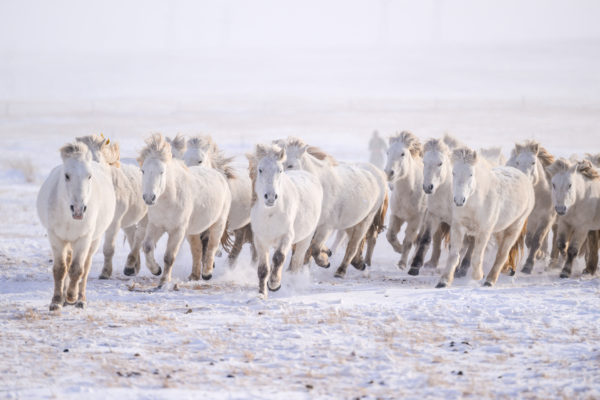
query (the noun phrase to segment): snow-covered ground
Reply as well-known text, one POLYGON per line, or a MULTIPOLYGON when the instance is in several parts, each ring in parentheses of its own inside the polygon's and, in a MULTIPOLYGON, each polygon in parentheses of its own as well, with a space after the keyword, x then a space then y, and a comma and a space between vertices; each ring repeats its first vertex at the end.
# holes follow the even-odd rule
MULTIPOLYGON (((449 131, 473 147, 501 145, 507 155, 514 142, 534 137, 556 155, 600 151, 600 56, 597 43, 579 45, 431 53, 414 50, 401 54, 313 54, 279 59, 278 64, 246 60, 234 69, 226 56, 182 61, 174 67, 158 59, 152 74, 142 68, 151 59, 138 63, 87 59, 65 64, 44 61, 45 71, 14 58, 1 66, 3 73, 0 119, 0 397, 13 398, 234 398, 485 398, 600 398, 600 280, 581 276, 582 263, 578 261, 572 279, 559 280, 557 271, 545 271, 545 259, 537 263, 532 276, 501 277, 495 288, 485 288, 467 278, 456 280, 451 289, 433 289, 440 272, 426 269, 416 278, 395 267, 398 257, 381 234, 372 265, 365 274, 351 268, 345 280, 333 278, 334 268, 327 270, 314 266, 296 277, 284 273, 282 290, 258 301, 256 269, 246 248, 233 270, 220 258, 210 282, 185 282, 192 264, 187 244, 183 245, 174 267, 175 284, 168 291, 148 292, 158 281, 143 267, 139 277, 127 278, 121 273, 128 249, 122 244, 117 250, 113 280, 98 281, 103 254, 95 255, 88 285, 88 309, 65 308, 58 315, 47 311, 52 292, 51 251, 35 210, 36 191, 51 167, 60 162, 58 148, 77 135, 101 132, 121 143, 123 158, 134 159, 148 133, 210 133, 228 154, 244 155, 255 143, 295 134, 345 160, 367 160, 366 146, 373 128, 387 136, 398 129, 410 129, 423 139, 449 131)), ((157 259, 162 259, 164 237, 157 248, 157 259)), ((487 254, 486 273, 493 256, 487 254)))

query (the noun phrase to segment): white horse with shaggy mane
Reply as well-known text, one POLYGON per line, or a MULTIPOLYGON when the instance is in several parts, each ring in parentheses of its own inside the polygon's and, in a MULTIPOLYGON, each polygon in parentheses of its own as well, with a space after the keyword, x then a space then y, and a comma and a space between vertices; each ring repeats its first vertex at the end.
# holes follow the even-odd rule
POLYGON ((196 136, 187 140, 186 149, 183 155, 184 162, 189 166, 199 166, 216 169, 224 173, 228 178, 228 182, 232 197, 231 209, 228 218, 227 229, 234 232, 235 241, 229 252, 228 262, 231 266, 239 255, 244 243, 250 243, 252 247, 253 259, 255 260, 256 256, 252 238, 252 230, 250 224, 250 210, 252 206, 252 182, 246 170, 235 169, 229 165, 234 157, 226 157, 210 136, 196 136))
POLYGON ((276 141, 280 145, 285 147, 287 158, 284 164, 286 171, 303 170, 317 176, 323 189, 323 200, 319 223, 311 247, 311 253, 318 266, 326 268, 330 266, 329 258, 332 253, 324 247, 326 241, 334 230, 344 230, 349 238, 344 257, 334 276, 341 278, 345 276, 349 264, 362 271, 371 263, 371 259, 377 236, 383 229, 384 221, 388 203, 386 179, 384 173, 372 164, 354 164, 338 163, 334 158, 315 147, 308 145, 297 138, 276 141), (366 241, 367 247, 366 257, 363 261, 361 250, 366 241))
POLYGON ((572 163, 564 158, 560 158, 547 168, 552 176, 552 198, 555 209, 558 214, 557 247, 562 256, 566 256, 565 264, 560 274, 561 279, 570 277, 573 261, 580 251, 587 238, 588 239, 591 252, 588 257, 585 273, 594 274, 597 268, 598 254, 598 238, 595 231, 600 230, 600 182, 600 173, 592 165, 589 160, 572 163), (593 235, 587 235, 590 231, 593 235))
POLYGON ((93 160, 109 167, 116 198, 116 206, 112 222, 106 232, 103 248, 104 262, 103 268, 99 278, 104 279, 110 278, 113 268, 112 260, 114 255, 117 236, 120 229, 124 230, 130 249, 123 272, 127 276, 136 275, 140 269, 140 251, 147 221, 147 207, 142 198, 142 174, 139 167, 126 164, 120 164, 120 153, 118 143, 112 142, 102 136, 94 135, 89 135, 75 138, 79 142, 85 143, 90 150, 93 160))
POLYGON ((385 170, 389 182, 393 187, 390 208, 391 215, 390 222, 386 235, 387 240, 391 244, 395 251, 402 254, 398 267, 404 269, 407 264, 410 251, 413 244, 416 240, 426 209, 426 200, 423 188, 423 148, 418 138, 409 131, 403 131, 389 138, 389 145, 385 170), (406 223, 403 244, 399 243, 397 236, 402 227, 406 223))
POLYGON ((480 161, 477 152, 466 147, 453 150, 453 200, 454 204, 451 228, 451 246, 446 268, 437 286, 439 288, 449 286, 454 278, 454 273, 459 261, 459 253, 465 234, 475 237, 472 259, 472 278, 479 281, 483 276, 482 263, 485 249, 490 237, 494 235, 498 246, 495 261, 486 279, 485 286, 491 286, 495 284, 501 271, 505 264, 515 269, 518 255, 523 243, 526 231, 527 219, 535 204, 535 196, 530 179, 520 171, 511 167, 497 167, 492 169, 485 163, 480 161))
POLYGON ((535 260, 543 256, 542 244, 547 241, 548 234, 556 218, 556 213, 553 205, 551 191, 551 174, 545 169, 554 162, 554 157, 543 147, 537 141, 526 141, 524 144, 517 143, 512 151, 509 159, 507 165, 518 169, 530 177, 534 188, 535 196, 535 205, 528 219, 527 234, 525 241, 526 246, 529 248, 529 254, 525 263, 522 269, 522 273, 531 274, 535 260))
MULTIPOLYGON (((188 167, 181 161, 172 157, 170 145, 161 134, 155 134, 146 140, 146 145, 141 152, 138 161, 141 166, 143 176, 142 183, 143 198, 148 206, 148 225, 143 243, 143 247, 148 262, 158 240, 165 232, 169 234, 164 258, 164 272, 160 282, 160 286, 170 281, 173 263, 183 240, 187 236, 192 253, 193 262, 190 280, 211 279, 214 263, 214 257, 220 242, 224 236, 227 218, 231 204, 231 196, 225 175, 216 170, 197 167, 188 167), (204 231, 208 231, 208 242, 204 252, 200 236, 204 231)), ((157 264, 148 266, 155 275, 160 274, 160 268, 157 264)))
POLYGON ((286 150, 276 145, 257 145, 254 154, 248 154, 250 176, 253 183, 253 205, 251 211, 251 222, 258 259, 259 297, 267 299, 267 288, 273 292, 280 289, 283 263, 290 250, 294 247, 289 269, 297 272, 302 266, 320 217, 323 198, 323 190, 319 181, 314 175, 303 171, 294 171, 284 174, 284 165, 286 158, 286 150), (273 266, 269 264, 269 250, 274 249, 272 260, 273 266))
POLYGON ((63 146, 60 150, 63 164, 53 169, 39 191, 37 199, 37 210, 40 221, 47 231, 53 254, 54 293, 50 305, 50 311, 59 309, 65 304, 74 304, 81 309, 86 306, 86 284, 91 265, 92 257, 99 247, 102 236, 111 223, 115 209, 115 195, 109 167, 94 162, 87 146, 81 142, 63 146), (68 288, 65 288, 65 278, 68 271, 69 279, 68 288))

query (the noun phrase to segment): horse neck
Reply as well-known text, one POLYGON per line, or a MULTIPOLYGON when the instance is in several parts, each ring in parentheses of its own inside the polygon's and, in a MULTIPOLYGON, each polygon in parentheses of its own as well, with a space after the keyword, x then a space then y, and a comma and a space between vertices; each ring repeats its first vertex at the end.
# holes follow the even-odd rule
POLYGON ((320 160, 308 154, 304 154, 302 158, 302 169, 321 178, 325 175, 333 173, 333 167, 328 161, 324 160, 320 160))
POLYGON ((474 170, 475 180, 476 182, 474 195, 482 195, 488 192, 495 183, 495 177, 489 164, 489 163, 475 162, 474 170))
POLYGON ((176 198, 178 193, 178 186, 186 186, 187 183, 185 177, 183 176, 186 172, 182 165, 184 163, 176 159, 171 159, 173 160, 169 161, 165 172, 166 176, 166 180, 165 189, 161 195, 159 199, 162 198, 172 200, 176 198))

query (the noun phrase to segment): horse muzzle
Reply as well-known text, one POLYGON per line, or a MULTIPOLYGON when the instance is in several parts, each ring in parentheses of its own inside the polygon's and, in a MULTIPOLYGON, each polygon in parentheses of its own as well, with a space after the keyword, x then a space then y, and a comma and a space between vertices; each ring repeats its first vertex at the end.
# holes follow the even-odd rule
POLYGON ((87 206, 77 207, 76 207, 73 205, 71 205, 70 208, 72 214, 72 218, 76 220, 82 220, 83 218, 83 216, 87 209, 87 206))
POLYGON ((143 194, 143 199, 148 206, 151 206, 155 204, 156 202, 156 195, 154 194, 143 194))
POLYGON ((558 215, 563 216, 567 213, 567 207, 563 205, 564 206, 555 206, 555 211, 556 211, 558 215))
POLYGON ((429 185, 423 184, 423 189, 426 194, 432 194, 433 192, 433 188, 434 188, 433 184, 427 184, 429 185))
POLYGON ((464 196, 459 198, 455 197, 454 198, 454 202, 457 207, 461 207, 464 206, 465 202, 466 202, 466 198, 464 196))

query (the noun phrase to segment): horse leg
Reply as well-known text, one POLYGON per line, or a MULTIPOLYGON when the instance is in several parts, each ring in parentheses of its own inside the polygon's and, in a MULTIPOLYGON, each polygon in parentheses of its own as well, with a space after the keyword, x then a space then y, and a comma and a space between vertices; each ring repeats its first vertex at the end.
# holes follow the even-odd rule
POLYGON ((64 298, 64 293, 63 288, 68 266, 70 263, 66 260, 68 252, 68 247, 67 243, 63 241, 50 232, 48 232, 48 235, 52 249, 53 255, 53 267, 54 291, 50 306, 49 307, 50 311, 58 310, 63 306, 64 298))
POLYGON ((519 240, 519 236, 522 232, 524 220, 520 219, 504 231, 498 234, 497 239, 497 244, 498 248, 493 266, 489 272, 484 283, 484 286, 492 286, 496 283, 500 273, 508 261, 509 253, 519 240))
POLYGON ((390 226, 386 233, 386 237, 388 241, 392 246, 394 250, 398 253, 402 253, 402 246, 398 240, 397 236, 404 222, 404 221, 395 215, 391 215, 391 219, 390 226))
POLYGON ((245 241, 246 230, 248 225, 234 231, 235 240, 228 257, 228 263, 231 268, 239 256, 242 249, 242 247, 245 241))
MULTIPOLYGON (((421 228, 421 232, 419 233, 417 243, 417 248, 415 254, 411 263, 411 267, 408 272, 409 275, 415 276, 419 274, 419 271, 423 264, 423 259, 429 248, 431 241, 431 232, 435 222, 434 223, 435 218, 430 213, 426 213, 425 219, 421 228)), ((439 228, 436 232, 436 236, 439 232, 439 228)))
MULTIPOLYGON (((566 260, 563 268, 560 274, 560 278, 566 278, 570 277, 572 269, 572 265, 573 261, 579 253, 580 250, 587 237, 588 233, 587 231, 577 230, 573 234, 569 243, 568 248, 566 251, 566 260)), ((562 244, 560 234, 559 237, 559 251, 563 252, 565 246, 561 246, 562 244)))
POLYGON ((139 250, 141 246, 141 242, 142 238, 138 234, 138 225, 132 225, 122 229, 124 230, 130 249, 125 266, 123 272, 126 276, 130 276, 135 275, 139 272, 140 266, 140 257, 139 250))
POLYGON ((221 219, 211 226, 208 231, 208 238, 203 256, 203 263, 202 280, 210 280, 212 277, 214 265, 214 259, 225 230, 227 222, 227 214, 224 214, 221 219))
POLYGON ((312 241, 311 249, 311 253, 317 265, 324 268, 329 268, 330 266, 329 258, 328 253, 323 251, 325 243, 332 231, 332 229, 321 226, 323 227, 318 227, 316 232, 312 241))
POLYGON ((456 223, 451 226, 451 237, 450 235, 451 242, 449 255, 447 261, 446 267, 440 278, 439 282, 436 286, 436 288, 443 288, 451 285, 454 278, 455 270, 458 264, 460 254, 459 254, 463 240, 465 229, 456 223))
POLYGON ((146 228, 145 235, 143 242, 143 249, 145 256, 146 264, 151 273, 156 276, 160 275, 162 271, 160 266, 157 263, 154 258, 154 251, 156 244, 160 237, 164 234, 165 230, 156 226, 149 222, 146 228))
POLYGON ((203 251, 203 247, 201 238, 199 233, 192 235, 188 235, 187 238, 190 248, 192 255, 193 264, 192 265, 192 271, 187 280, 198 280, 200 279, 202 263, 203 251))
POLYGON ((164 272, 161 278, 160 282, 158 286, 160 288, 165 284, 171 281, 171 277, 172 269, 174 262, 179 250, 181 244, 185 236, 185 227, 177 227, 179 228, 168 233, 168 237, 167 244, 164 256, 164 272))
POLYGON ((335 274, 335 277, 342 278, 345 276, 347 268, 350 262, 354 257, 357 251, 361 241, 364 237, 370 223, 371 223, 371 219, 366 218, 352 228, 346 230, 349 236, 349 240, 344 257, 342 261, 335 274))
MULTIPOLYGON (((485 250, 491 236, 491 232, 480 232, 474 236, 472 254, 472 271, 471 273, 472 279, 478 281, 482 279, 484 274, 483 271, 483 261, 485 250)), ((518 230, 517 234, 521 232, 518 230)))
POLYGON ((77 302, 75 303, 75 307, 84 309, 86 306, 86 289, 88 276, 91 268, 92 258, 98 249, 100 245, 100 239, 92 242, 89 249, 87 256, 85 260, 84 268, 84 272, 79 286, 79 293, 77 302))
POLYGON ((92 243, 90 237, 85 237, 76 241, 72 244, 73 252, 71 265, 69 271, 69 283, 66 295, 66 303, 71 304, 75 303, 77 301, 77 297, 79 293, 79 284, 85 272, 85 262, 89 252, 92 243))
POLYGON ((470 266, 474 248, 475 240, 474 236, 470 236, 466 235, 463 241, 463 246, 461 250, 461 255, 460 262, 459 266, 455 272, 455 278, 460 278, 466 276, 468 270, 470 266))
MULTIPOLYGON (((281 285, 282 269, 283 264, 285 260, 286 254, 290 251, 292 244, 292 235, 288 235, 283 238, 279 246, 275 251, 272 258, 272 266, 270 275, 267 286, 270 291, 275 291, 279 290, 281 285)), ((296 253, 300 253, 298 250, 296 253)))
POLYGON ((295 244, 297 250, 293 254, 290 261, 289 271, 294 272, 298 272, 305 263, 304 262, 302 254, 305 254, 310 246, 311 241, 312 237, 308 235, 308 237, 301 241, 295 244))
POLYGON ((334 254, 337 250, 340 245, 346 237, 347 236, 345 231, 343 230, 338 230, 336 234, 336 236, 332 245, 329 250, 330 250, 331 254, 334 254))
POLYGON ((587 240, 588 244, 588 258, 586 261, 586 267, 583 272, 583 274, 587 274, 594 275, 597 269, 598 263, 599 231, 589 231, 587 240))
POLYGON ((529 253, 524 266, 521 271, 526 274, 531 274, 536 258, 544 240, 547 236, 549 230, 551 226, 551 219, 547 219, 540 222, 530 242, 529 253))
POLYGON ((109 279, 112 273, 113 266, 112 261, 114 255, 116 244, 117 235, 121 228, 121 224, 122 218, 115 218, 106 231, 105 235, 104 246, 103 244, 104 263, 102 271, 98 279, 109 279))
POLYGON ((254 238, 254 244, 257 252, 258 264, 257 272, 259 283, 259 297, 266 300, 268 296, 267 289, 267 280, 269 276, 269 262, 268 258, 269 254, 269 250, 266 244, 262 243, 255 235, 254 238))
MULTIPOLYGON (((560 264, 560 260, 561 254, 558 247, 558 223, 554 223, 552 226, 552 235, 553 233, 552 246, 550 256, 550 262, 547 268, 554 269, 559 268, 560 264)), ((560 224, 563 225, 565 224, 560 224)))
POLYGON ((398 265, 399 269, 404 269, 407 264, 409 255, 413 244, 416 240, 419 232, 420 222, 420 218, 411 218, 413 219, 407 220, 407 224, 405 232, 405 235, 402 246, 402 255, 398 265))

